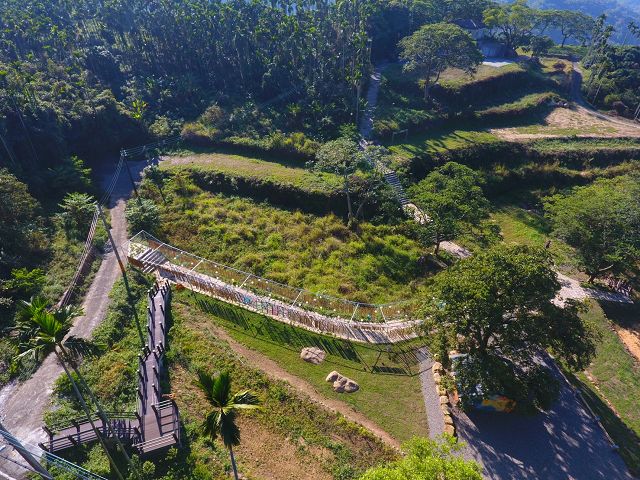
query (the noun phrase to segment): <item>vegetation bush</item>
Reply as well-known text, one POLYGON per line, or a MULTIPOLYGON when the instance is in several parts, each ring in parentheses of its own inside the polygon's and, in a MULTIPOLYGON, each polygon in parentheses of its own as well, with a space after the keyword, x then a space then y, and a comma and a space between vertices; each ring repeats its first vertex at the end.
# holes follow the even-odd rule
POLYGON ((158 226, 159 220, 159 210, 156 204, 151 199, 145 198, 139 198, 137 199, 128 201, 126 207, 125 214, 129 230, 132 235, 144 230, 150 233, 155 232, 158 226))
POLYGON ((480 465, 474 461, 464 459, 461 454, 463 446, 457 443, 456 439, 451 437, 444 437, 437 441, 416 437, 403 445, 403 451, 407 453, 404 458, 392 463, 372 468, 359 478, 359 480, 427 480, 442 478, 451 478, 469 480, 482 480, 482 470, 480 465))
POLYGON ((181 137, 190 145, 202 147, 222 147, 231 148, 238 153, 252 155, 274 155, 297 162, 303 165, 307 161, 313 159, 320 145, 319 143, 309 138, 303 132, 295 132, 287 134, 278 131, 260 138, 255 138, 243 136, 224 136, 224 133, 214 127, 210 127, 198 122, 184 124, 181 137))
POLYGON ((372 302, 392 300, 408 296, 422 281, 424 273, 418 261, 423 252, 419 242, 412 237, 411 228, 402 223, 394 226, 378 225, 362 222, 356 232, 348 229, 342 220, 334 215, 316 216, 295 211, 289 211, 245 199, 215 195, 202 190, 187 179, 175 177, 167 183, 167 205, 160 205, 161 223, 157 233, 163 240, 203 257, 249 271, 283 283, 362 301, 372 302))

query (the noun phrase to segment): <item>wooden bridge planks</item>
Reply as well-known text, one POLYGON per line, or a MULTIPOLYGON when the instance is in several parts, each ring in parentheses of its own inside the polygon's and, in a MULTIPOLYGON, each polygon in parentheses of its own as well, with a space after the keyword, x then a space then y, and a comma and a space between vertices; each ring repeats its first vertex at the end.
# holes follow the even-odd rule
POLYGON ((173 263, 155 249, 148 248, 131 258, 132 263, 143 268, 148 273, 154 270, 160 278, 182 285, 192 290, 267 316, 281 322, 319 333, 361 343, 384 344, 396 343, 416 338, 418 321, 399 321, 383 323, 350 321, 339 317, 330 317, 270 297, 262 296, 244 288, 230 285, 220 280, 173 263))
MULTIPOLYGON (((166 312, 170 295, 170 289, 168 283, 160 287, 156 284, 150 293, 147 320, 147 344, 142 354, 138 377, 139 389, 142 393, 137 414, 138 419, 111 419, 109 422, 113 429, 106 428, 101 419, 97 419, 93 422, 105 438, 112 436, 112 431, 120 440, 133 443, 140 453, 147 454, 179 444, 180 437, 179 413, 174 401, 163 401, 160 380, 166 341, 166 312)), ((74 447, 82 443, 96 441, 98 438, 89 421, 75 423, 50 436, 49 441, 45 446, 50 453, 74 447)))

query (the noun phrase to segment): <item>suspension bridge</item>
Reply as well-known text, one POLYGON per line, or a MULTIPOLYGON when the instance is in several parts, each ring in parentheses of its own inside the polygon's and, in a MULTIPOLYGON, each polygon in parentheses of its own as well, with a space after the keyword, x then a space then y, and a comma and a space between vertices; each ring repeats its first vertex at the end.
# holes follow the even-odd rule
POLYGON ((421 304, 414 300, 384 304, 370 304, 352 301, 293 287, 199 257, 163 242, 143 231, 130 239, 128 249, 128 262, 148 273, 154 273, 160 278, 183 286, 195 292, 204 294, 261 314, 282 322, 308 330, 357 342, 379 344, 395 343, 418 337, 420 321, 416 316, 421 304))

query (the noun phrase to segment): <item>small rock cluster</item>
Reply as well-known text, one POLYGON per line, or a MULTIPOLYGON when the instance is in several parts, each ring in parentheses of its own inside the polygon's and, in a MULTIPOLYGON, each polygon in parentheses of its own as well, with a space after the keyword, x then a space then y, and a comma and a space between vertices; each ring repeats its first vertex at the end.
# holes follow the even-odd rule
POLYGON ((306 347, 301 350, 300 358, 305 361, 317 365, 323 362, 326 357, 326 352, 319 348, 315 347, 306 347))
POLYGON ((336 371, 333 371, 327 376, 326 381, 332 383, 333 383, 333 388, 335 392, 342 393, 352 393, 358 391, 360 387, 356 382, 340 374, 336 371))
POLYGON ((434 381, 439 395, 440 404, 444 417, 444 421, 445 425, 444 432, 453 436, 456 436, 456 432, 452 414, 451 413, 451 404, 445 388, 441 385, 442 377, 445 373, 441 363, 435 361, 432 367, 434 381))

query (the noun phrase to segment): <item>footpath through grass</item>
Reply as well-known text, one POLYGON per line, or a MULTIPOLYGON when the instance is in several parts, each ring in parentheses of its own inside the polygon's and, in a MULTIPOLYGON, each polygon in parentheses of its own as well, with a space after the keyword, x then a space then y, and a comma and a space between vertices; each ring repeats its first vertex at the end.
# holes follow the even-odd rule
MULTIPOLYGON (((240 415, 241 444, 236 451, 240 472, 248 478, 297 478, 307 480, 352 480, 369 467, 395 458, 397 454, 365 430, 304 397, 284 382, 271 379, 258 370, 250 367, 207 327, 213 318, 186 300, 187 294, 176 294, 175 290, 170 312, 166 364, 169 372, 161 379, 164 391, 172 393, 179 406, 184 429, 182 449, 173 448, 145 464, 145 477, 178 480, 210 480, 228 478, 231 470, 228 453, 220 441, 213 442, 204 436, 201 427, 208 405, 195 383, 199 369, 212 373, 228 371, 232 374, 234 392, 251 388, 262 401, 261 411, 240 415)), ((130 268, 128 274, 132 296, 128 297, 123 281, 118 281, 111 296, 112 300, 105 321, 96 329, 93 340, 101 347, 97 355, 85 358, 81 368, 87 382, 108 411, 131 411, 135 410, 136 372, 141 345, 137 320, 144 322, 147 304, 146 293, 153 280, 130 268)), ((62 452, 62 456, 108 479, 116 479, 99 444, 89 444, 62 452)), ((80 416, 80 408, 65 376, 56 381, 54 404, 46 419, 49 425, 80 416)), ((72 480, 73 475, 51 468, 57 480, 72 480)), ((126 472, 124 460, 118 456, 118 464, 126 472)))
POLYGON ((373 346, 354 343, 317 334, 274 321, 261 315, 198 294, 184 293, 176 297, 177 301, 182 302, 206 312, 209 320, 222 327, 238 342, 276 361, 283 369, 313 385, 321 395, 343 401, 366 416, 400 441, 407 440, 415 435, 427 436, 428 431, 415 348, 417 343, 389 346, 373 346), (350 394, 337 394, 324 379, 333 369, 356 381, 360 386, 360 391, 350 394), (300 359, 301 348, 315 345, 327 352, 327 359, 320 365, 313 365, 300 359))

